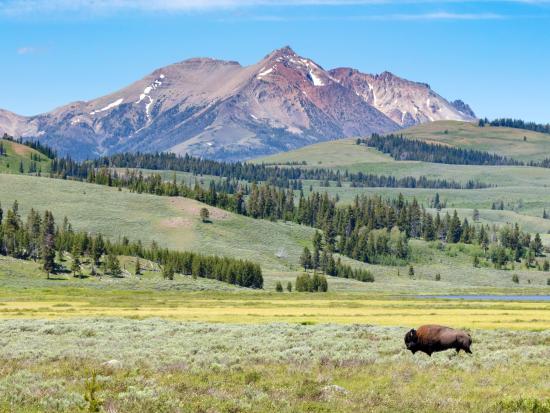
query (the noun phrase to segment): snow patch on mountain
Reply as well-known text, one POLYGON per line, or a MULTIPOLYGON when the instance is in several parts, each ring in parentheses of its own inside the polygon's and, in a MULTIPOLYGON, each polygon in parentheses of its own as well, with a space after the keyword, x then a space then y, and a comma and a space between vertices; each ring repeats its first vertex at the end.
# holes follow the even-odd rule
POLYGON ((320 79, 322 78, 318 77, 310 68, 309 73, 313 82, 314 86, 323 86, 326 84, 320 79))
POLYGON ((272 67, 266 70, 265 71, 263 67, 262 70, 257 76, 259 80, 265 76, 269 75, 274 70, 275 66, 272 67))
POLYGON ((123 98, 120 98, 101 109, 90 112, 91 115, 96 115, 94 114, 98 113, 109 110, 120 105, 123 101, 123 98))

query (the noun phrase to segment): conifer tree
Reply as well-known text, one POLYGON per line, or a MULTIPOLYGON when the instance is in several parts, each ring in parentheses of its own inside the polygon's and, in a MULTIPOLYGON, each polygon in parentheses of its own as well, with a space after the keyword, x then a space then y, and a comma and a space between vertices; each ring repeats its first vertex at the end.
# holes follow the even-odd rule
POLYGON ((43 262, 43 268, 47 275, 48 280, 50 275, 50 274, 55 272, 55 251, 54 247, 55 243, 55 224, 53 216, 51 212, 46 211, 43 218, 42 222, 41 239, 42 237, 41 251, 41 255, 43 262))
POLYGON ((303 253, 300 257, 300 263, 304 270, 311 269, 312 267, 312 257, 310 251, 308 247, 304 247, 303 253))

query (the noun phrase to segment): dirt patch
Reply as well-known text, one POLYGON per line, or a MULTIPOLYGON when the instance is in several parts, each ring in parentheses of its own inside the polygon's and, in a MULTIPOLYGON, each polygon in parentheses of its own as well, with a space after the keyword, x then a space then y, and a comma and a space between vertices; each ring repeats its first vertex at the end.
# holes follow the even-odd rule
POLYGON ((197 201, 185 198, 178 197, 170 199, 170 204, 178 210, 184 213, 184 215, 189 215, 193 218, 200 219, 200 212, 201 208, 206 207, 209 211, 211 221, 230 219, 230 213, 221 209, 203 204, 197 201))
POLYGON ((22 156, 26 155, 32 152, 32 149, 29 147, 12 142, 12 148, 15 154, 22 156))
POLYGON ((160 225, 166 228, 188 228, 192 227, 193 224, 191 220, 181 217, 174 217, 176 218, 172 218, 166 219, 160 222, 160 225))

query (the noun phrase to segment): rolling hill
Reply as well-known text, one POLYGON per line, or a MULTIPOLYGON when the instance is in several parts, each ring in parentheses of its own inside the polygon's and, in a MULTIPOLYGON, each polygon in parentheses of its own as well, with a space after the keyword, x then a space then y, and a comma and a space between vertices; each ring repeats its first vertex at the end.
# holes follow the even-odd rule
POLYGON ((522 129, 489 126, 479 127, 477 123, 449 121, 440 121, 414 126, 400 131, 404 136, 458 147, 490 152, 524 161, 541 160, 550 157, 550 135, 522 129))

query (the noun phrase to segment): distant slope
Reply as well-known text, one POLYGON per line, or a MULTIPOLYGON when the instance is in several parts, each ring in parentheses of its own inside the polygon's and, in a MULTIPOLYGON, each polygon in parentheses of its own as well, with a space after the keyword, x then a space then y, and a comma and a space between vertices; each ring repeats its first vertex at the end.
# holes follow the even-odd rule
POLYGON ((446 144, 453 146, 490 152, 524 161, 540 160, 550 157, 550 135, 526 130, 511 128, 486 126, 482 128, 475 123, 450 121, 440 121, 411 127, 400 132, 407 137, 446 144))
POLYGON ((250 162, 256 163, 279 164, 291 164, 298 166, 317 167, 321 168, 328 167, 343 167, 366 162, 391 162, 395 161, 391 157, 364 145, 358 146, 355 139, 340 139, 311 145, 295 150, 256 159, 250 162))
POLYGON ((236 62, 204 58, 193 58, 158 69, 141 79, 111 94, 88 101, 73 102, 43 114, 25 117, 0 109, 0 132, 39 140, 54 148, 62 155, 69 154, 74 158, 81 159, 127 151, 188 153, 214 159, 241 160, 295 149, 309 144, 333 139, 394 131, 404 126, 441 119, 471 120, 472 114, 465 104, 451 103, 430 89, 427 84, 408 81, 386 72, 380 75, 367 75, 351 69, 326 70, 314 61, 296 54, 291 48, 285 47, 272 52, 255 64, 243 66, 236 62))
POLYGON ((45 173, 49 172, 50 168, 51 160, 44 155, 29 147, 6 139, 0 139, 0 143, 4 150, 4 154, 0 156, 0 173, 6 173, 19 174, 21 164, 23 168, 23 173, 28 173, 34 169, 38 172, 45 173), (31 167, 32 163, 35 165, 31 167))

